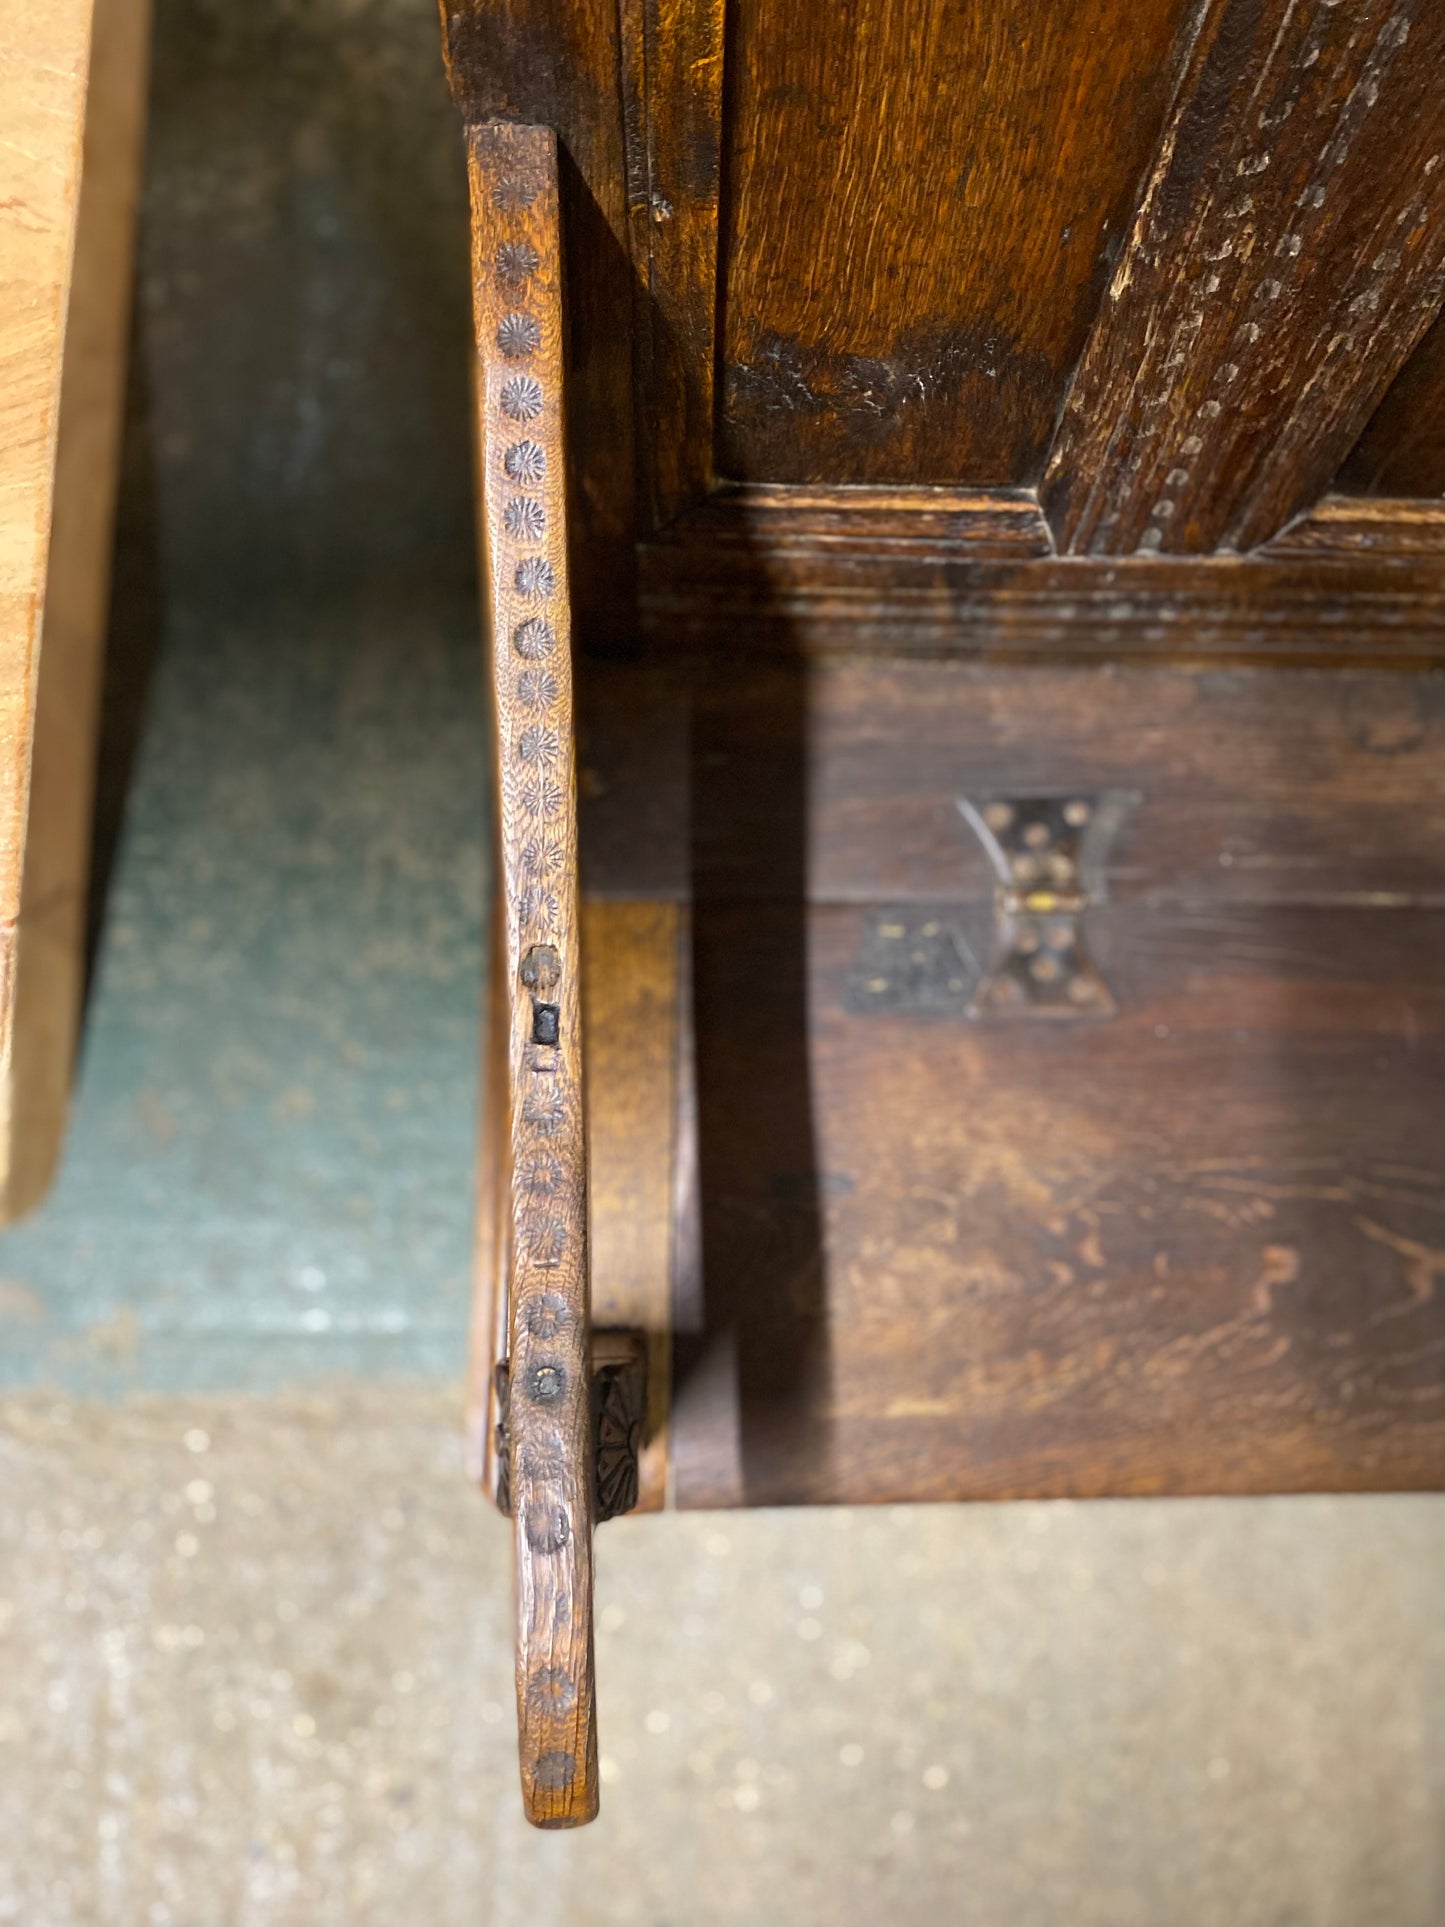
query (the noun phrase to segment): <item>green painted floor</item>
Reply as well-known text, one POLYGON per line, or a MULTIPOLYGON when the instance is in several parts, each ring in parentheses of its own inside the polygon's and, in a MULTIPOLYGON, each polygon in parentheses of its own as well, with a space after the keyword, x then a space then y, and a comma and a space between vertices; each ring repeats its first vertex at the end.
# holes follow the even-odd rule
POLYGON ((468 441, 465 181, 430 12, 423 4, 225 7, 161 4, 118 551, 103 780, 104 917, 69 1144, 55 1194, 32 1220, 0 1239, 0 1384, 54 1383, 91 1393, 279 1384, 323 1373, 456 1375, 465 1336, 485 814, 468 441))

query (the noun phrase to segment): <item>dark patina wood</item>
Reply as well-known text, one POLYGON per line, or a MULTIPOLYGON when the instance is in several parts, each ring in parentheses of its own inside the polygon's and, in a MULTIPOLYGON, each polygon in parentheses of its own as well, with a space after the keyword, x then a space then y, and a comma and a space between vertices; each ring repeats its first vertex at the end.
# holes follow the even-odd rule
POLYGON ((1431 0, 1355 0, 1336 6, 1281 0, 1211 0, 1128 242, 1075 376, 1042 493, 1061 550, 1075 554, 1195 553, 1256 547, 1314 501, 1327 485, 1445 296, 1445 12, 1431 0))
POLYGON ((760 488, 724 492, 640 549, 641 619, 662 652, 736 648, 805 655, 841 650, 901 655, 1094 658, 1209 664, 1290 659, 1303 665, 1437 667, 1445 661, 1445 507, 1437 503, 1333 498, 1252 556, 1055 557, 1037 500, 1030 491, 822 490, 760 488))
MULTIPOLYGON (((1445 273, 1445 14, 1425 0, 1087 0, 1075 7, 859 6, 442 0, 451 81, 473 142, 559 142, 557 215, 571 280, 544 351, 565 356, 574 404, 547 471, 574 521, 582 924, 565 911, 567 968, 585 951, 597 1310, 630 1333, 569 1353, 568 1505, 677 1505, 1430 1487, 1445 1484, 1445 1168, 1437 1151, 1445 1067, 1445 521, 1439 312, 1445 273)), ((518 929, 539 901, 516 865, 507 575, 490 566, 504 858, 470 1439, 480 1476, 496 1480, 495 1429, 505 1416, 524 1604, 520 1665, 524 1784, 533 1818, 567 1824, 594 1811, 588 1578, 523 1490, 534 1234, 517 1188, 542 1146, 514 1134, 518 929)), ((498 316, 489 201, 477 217, 483 426, 498 316)), ((483 509, 495 558, 509 499, 483 458, 483 509)), ((582 1145, 568 1136, 568 1198, 581 1198, 582 1145)))
POLYGON ((644 513, 648 526, 660 526, 706 495, 713 483, 714 380, 721 172, 724 0, 621 0, 622 65, 629 217, 636 282, 636 396, 639 419, 651 425, 641 448, 644 513))
POLYGON ((997 482, 1036 479, 1076 359, 1168 105, 1176 39, 1193 9, 1183 0, 1086 0, 1048 8, 1023 0, 982 8, 953 1, 922 7, 856 0, 845 20, 768 0, 737 0, 731 11, 721 466, 727 476, 773 482, 997 482))
POLYGON ((964 663, 843 657, 801 665, 775 660, 592 668, 583 700, 584 878, 589 892, 627 898, 649 895, 774 902, 795 890, 823 903, 987 899, 993 883, 985 852, 957 815, 958 796, 1126 789, 1142 795, 1109 862, 1110 897, 1159 905, 1197 900, 1268 907, 1283 900, 1349 907, 1368 928, 1398 907, 1445 907, 1445 681, 1436 676, 1286 669, 1205 672, 1165 665, 964 663))
MULTIPOLYGON (((1438 1487, 1445 1461, 1444 1169, 1438 1127, 1445 1056, 1445 916, 1436 908, 1371 915, 1323 904, 1154 904, 1136 899, 1091 910, 1091 940, 1119 1007, 1107 1023, 976 1023, 908 994, 870 999, 857 967, 879 922, 901 922, 896 906, 812 905, 802 928, 789 905, 725 904, 698 911, 697 1014, 704 1285, 690 1309, 702 1332, 680 1340, 672 1442, 679 1505, 1438 1487), (812 1024, 803 1046, 783 967, 804 948, 812 1024)), ((986 907, 943 903, 924 921, 950 928, 960 975, 989 937, 986 907)))
POLYGON ((1445 324, 1437 319, 1391 386, 1340 474, 1342 486, 1384 496, 1445 496, 1445 324))

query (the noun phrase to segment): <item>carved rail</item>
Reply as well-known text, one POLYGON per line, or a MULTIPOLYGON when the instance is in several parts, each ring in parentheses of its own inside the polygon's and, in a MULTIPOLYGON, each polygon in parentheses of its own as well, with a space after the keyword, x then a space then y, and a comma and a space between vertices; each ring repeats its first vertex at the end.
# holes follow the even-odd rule
POLYGON ((561 277, 555 138, 546 127, 488 124, 468 129, 477 366, 476 396, 483 549, 494 709, 506 1008, 509 1184, 503 1202, 509 1293, 508 1488, 515 1525, 518 1582, 517 1697, 524 1804, 533 1823, 554 1828, 584 1823, 597 1813, 591 1550, 595 1485, 588 1291, 586 1151, 581 1056, 575 774, 566 528, 561 277))

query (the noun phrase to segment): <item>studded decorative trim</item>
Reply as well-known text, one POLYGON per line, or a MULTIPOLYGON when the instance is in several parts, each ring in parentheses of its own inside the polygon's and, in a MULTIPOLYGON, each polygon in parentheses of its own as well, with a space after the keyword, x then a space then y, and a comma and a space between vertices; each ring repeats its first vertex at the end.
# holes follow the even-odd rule
POLYGON ((595 1460, 589 1339, 585 1138, 580 1048, 575 769, 566 531, 561 282, 555 138, 548 128, 491 124, 469 129, 482 511, 498 774, 501 913, 508 984, 510 1133, 508 1371, 497 1379, 496 1416, 506 1438, 504 1499, 514 1518, 518 1569, 518 1711, 524 1808, 539 1826, 570 1826, 592 1818, 598 1804, 591 1638, 595 1460))

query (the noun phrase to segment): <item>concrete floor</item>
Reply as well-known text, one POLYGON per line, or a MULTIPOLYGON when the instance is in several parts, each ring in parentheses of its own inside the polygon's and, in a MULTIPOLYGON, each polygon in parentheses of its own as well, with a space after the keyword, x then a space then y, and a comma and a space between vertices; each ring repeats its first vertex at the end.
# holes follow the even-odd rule
POLYGON ((452 1389, 354 1384, 285 1394, 140 1397, 106 1406, 17 1394, 5 1405, 0 1623, 0 1919, 26 1923, 247 1923, 496 1923, 498 1927, 799 1927, 816 1922, 973 1927, 1437 1927, 1445 1912, 1439 1816, 1445 1787, 1445 1544, 1439 1507, 1412 1500, 1140 1503, 705 1515, 616 1521, 599 1535, 602 1821, 579 1835, 536 1835, 520 1819, 511 1728, 508 1534, 460 1479, 452 1389))
POLYGON ((467 284, 462 170, 427 0, 162 0, 102 786, 103 925, 69 1152, 49 1205, 0 1241, 0 1915, 29 1926, 491 1922, 1016 1927, 1442 1927, 1445 1907, 1445 1502, 1403 1498, 751 1514, 616 1522, 599 1537, 603 1821, 579 1836, 529 1835, 519 1817, 509 1699, 510 1552, 504 1530, 461 1479, 458 1439, 470 1206, 484 805, 466 425, 467 284))

